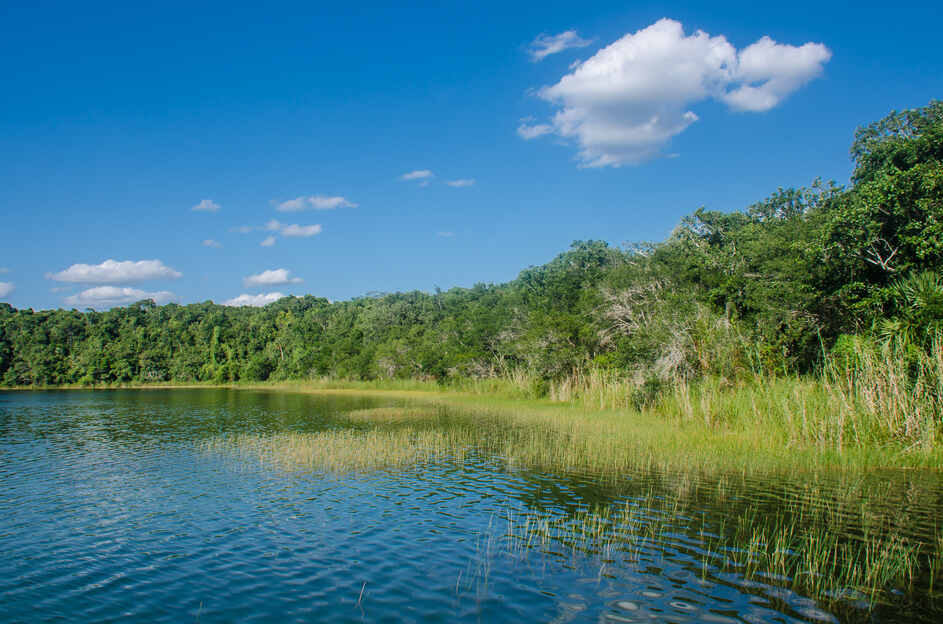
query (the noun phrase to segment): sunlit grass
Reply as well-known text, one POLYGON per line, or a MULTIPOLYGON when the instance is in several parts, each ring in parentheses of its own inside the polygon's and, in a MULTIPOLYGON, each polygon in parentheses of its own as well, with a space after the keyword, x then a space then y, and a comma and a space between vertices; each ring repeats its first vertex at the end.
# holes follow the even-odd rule
POLYGON ((429 407, 378 407, 347 411, 343 413, 343 417, 355 422, 370 423, 396 423, 427 422, 435 419, 439 414, 439 410, 429 407))
POLYGON ((817 464, 804 465, 794 457, 755 459, 756 438, 740 435, 695 442, 703 427, 672 424, 642 412, 627 416, 612 410, 595 411, 538 402, 509 401, 516 408, 510 416, 507 404, 474 397, 411 407, 385 407, 356 410, 338 415, 338 422, 354 422, 358 426, 306 433, 248 434, 225 435, 203 442, 204 451, 232 456, 281 470, 341 473, 400 470, 425 463, 447 461, 460 464, 472 455, 509 467, 556 473, 591 472, 596 482, 617 481, 631 474, 659 474, 662 487, 622 503, 573 513, 508 513, 505 532, 487 537, 487 550, 519 555, 537 551, 572 557, 593 557, 627 566, 683 534, 686 540, 673 546, 698 561, 698 572, 707 579, 723 573, 793 590, 826 603, 883 602, 895 596, 937 592, 943 564, 943 531, 931 540, 912 536, 904 520, 871 509, 869 502, 887 499, 894 493, 863 485, 853 471, 830 476, 833 485, 824 492, 813 478, 785 499, 774 513, 754 505, 724 519, 702 513, 704 508, 723 508, 728 500, 769 476, 798 475, 817 464))
POLYGON ((365 431, 335 430, 307 433, 238 434, 219 436, 203 442, 202 449, 206 452, 224 454, 289 471, 305 470, 337 473, 364 472, 410 466, 447 457, 455 461, 461 461, 465 444, 446 431, 405 429, 389 430, 374 429, 365 431))
POLYGON ((566 516, 535 513, 506 515, 506 530, 499 544, 508 552, 522 556, 538 552, 566 558, 589 557, 605 568, 606 562, 619 566, 637 564, 667 550, 683 553, 704 580, 715 580, 725 573, 769 587, 783 587, 815 599, 824 605, 874 608, 877 603, 895 603, 905 596, 922 595, 924 599, 939 594, 939 572, 943 556, 943 531, 930 541, 913 538, 885 526, 873 526, 841 504, 831 506, 791 500, 774 514, 752 506, 729 521, 712 514, 699 513, 703 501, 697 502, 683 493, 665 496, 652 492, 619 505, 579 511, 566 516))

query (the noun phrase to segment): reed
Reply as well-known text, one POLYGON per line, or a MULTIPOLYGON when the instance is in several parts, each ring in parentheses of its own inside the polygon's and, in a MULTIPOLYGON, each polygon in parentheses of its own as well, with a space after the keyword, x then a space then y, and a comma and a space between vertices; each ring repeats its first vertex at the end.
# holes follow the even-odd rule
MULTIPOLYGON (((517 557, 540 551, 559 557, 596 557, 604 564, 616 557, 628 565, 683 534, 687 539, 672 546, 693 557, 695 570, 708 579, 726 573, 789 589, 832 605, 864 600, 871 605, 902 595, 934 594, 943 565, 943 530, 930 539, 908 533, 909 521, 891 504, 889 513, 874 509, 868 501, 926 498, 918 492, 894 492, 892 484, 876 491, 872 482, 864 483, 855 471, 828 474, 832 484, 825 492, 816 477, 798 476, 808 484, 778 502, 775 513, 759 505, 741 509, 720 522, 700 512, 704 507, 721 508, 758 478, 776 478, 777 471, 757 473, 757 465, 770 470, 769 458, 758 461, 750 449, 755 439, 748 436, 697 444, 691 439, 704 433, 703 425, 669 424, 663 419, 636 412, 631 420, 615 411, 590 411, 574 414, 575 407, 510 402, 518 407, 511 412, 504 405, 485 407, 478 403, 371 409, 348 413, 348 419, 369 428, 327 430, 313 433, 243 434, 222 436, 203 442, 204 450, 259 462, 275 469, 339 473, 402 469, 429 462, 463 462, 470 455, 542 472, 592 472, 597 482, 618 481, 628 474, 654 474, 661 485, 622 503, 568 514, 508 513, 504 532, 486 537, 486 552, 502 549, 517 557)), ((788 456, 778 468, 790 482, 797 478, 797 459, 788 456)), ((476 569, 487 570, 485 558, 476 569)))
POLYGON ((307 470, 336 473, 363 472, 397 468, 448 458, 453 461, 462 462, 467 441, 459 439, 454 432, 407 428, 388 430, 373 429, 364 431, 344 430, 333 430, 308 433, 239 434, 214 437, 202 443, 202 450, 209 453, 229 455, 244 460, 256 460, 262 465, 290 471, 307 470))
POLYGON ((854 607, 863 600, 869 610, 879 603, 899 603, 902 597, 934 597, 943 553, 943 532, 931 540, 921 540, 893 531, 869 531, 856 535, 851 526, 860 529, 862 525, 850 520, 845 508, 792 503, 773 516, 754 507, 725 524, 698 513, 688 498, 657 495, 653 491, 622 504, 555 517, 542 514, 508 515, 502 543, 507 551, 521 557, 533 552, 555 555, 587 556, 627 565, 639 561, 641 555, 668 550, 680 551, 690 559, 690 567, 708 581, 730 574, 765 586, 786 588, 832 607, 854 607))
POLYGON ((439 416, 440 411, 434 408, 424 407, 379 407, 347 411, 343 413, 344 417, 353 422, 368 423, 399 423, 426 422, 434 420, 439 416))

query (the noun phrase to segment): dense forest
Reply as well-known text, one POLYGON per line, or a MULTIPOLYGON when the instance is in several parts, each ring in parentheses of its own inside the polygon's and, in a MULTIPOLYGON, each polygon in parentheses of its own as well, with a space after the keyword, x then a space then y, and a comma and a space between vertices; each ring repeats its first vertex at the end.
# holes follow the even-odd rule
POLYGON ((892 114, 857 131, 850 151, 856 167, 848 187, 816 181, 810 188, 780 189, 768 198, 735 213, 700 209, 682 220, 667 241, 618 249, 598 241, 580 241, 545 265, 528 268, 510 283, 440 291, 395 293, 335 302, 313 296, 289 297, 261 308, 227 307, 210 303, 157 306, 148 301, 102 312, 69 310, 36 311, 0 304, 0 382, 4 385, 89 384, 130 382, 279 380, 327 377, 348 379, 413 378, 448 380, 507 375, 517 370, 547 382, 590 369, 613 371, 642 386, 713 375, 731 379, 751 373, 807 373, 819 370, 825 357, 842 354, 852 344, 893 344, 906 355, 936 348, 943 321, 943 104, 937 100, 922 108, 892 114))

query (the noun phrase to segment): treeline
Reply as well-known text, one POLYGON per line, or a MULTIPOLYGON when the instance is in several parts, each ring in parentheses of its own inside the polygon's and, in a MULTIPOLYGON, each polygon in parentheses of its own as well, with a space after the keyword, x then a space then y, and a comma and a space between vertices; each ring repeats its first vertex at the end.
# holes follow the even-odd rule
POLYGON ((906 354, 926 352, 943 328, 943 105, 934 101, 927 107, 893 114, 857 131, 851 152, 856 165, 850 187, 817 182, 809 188, 781 190, 740 212, 698 210, 683 220, 667 241, 619 250, 599 241, 579 241, 546 265, 526 269, 510 283, 427 293, 417 291, 365 297, 333 303, 319 297, 288 297, 262 308, 226 307, 210 303, 157 306, 147 301, 102 312, 17 310, 0 303, 0 383, 7 385, 88 384, 125 382, 281 380, 326 377, 358 379, 392 378, 455 379, 507 375, 519 370, 546 383, 588 369, 616 372, 643 388, 709 374, 733 380, 742 374, 816 371, 827 353, 840 355, 854 343, 894 344, 906 354))

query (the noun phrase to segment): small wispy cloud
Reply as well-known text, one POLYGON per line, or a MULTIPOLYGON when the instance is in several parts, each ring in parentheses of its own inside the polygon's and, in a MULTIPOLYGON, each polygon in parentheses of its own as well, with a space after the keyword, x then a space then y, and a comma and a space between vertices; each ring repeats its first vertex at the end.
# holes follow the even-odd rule
POLYGON ((0 274, 4 274, 9 273, 9 269, 6 267, 0 267, 0 274))
POLYGON ((222 248, 223 246, 221 243, 213 239, 205 239, 201 244, 206 247, 217 248, 222 248))
POLYGON ((5 297, 11 293, 15 288, 15 284, 11 282, 0 282, 0 297, 5 297))
POLYGON ((440 231, 435 233, 437 237, 449 238, 454 237, 454 232, 450 231, 440 231))
POLYGON ((458 179, 454 180, 448 181, 446 183, 448 186, 457 188, 473 186, 477 181, 474 179, 458 179))
POLYGON ((427 182, 433 178, 435 174, 430 170, 424 169, 422 170, 416 170, 402 174, 399 178, 402 181, 413 181, 418 180, 427 182))
POLYGON ((260 307, 267 305, 285 297, 284 293, 276 292, 260 294, 255 295, 251 294, 243 294, 228 300, 224 301, 222 305, 233 307, 247 306, 260 307))
POLYGON ((252 232, 256 228, 246 225, 232 228, 231 227, 230 231, 237 232, 243 234, 247 234, 252 232))
POLYGON ((118 284, 161 279, 176 279, 182 276, 181 273, 163 264, 160 260, 120 261, 109 259, 97 265, 81 264, 75 264, 62 271, 55 273, 47 273, 45 277, 56 281, 76 283, 118 284))
POLYGON ((322 230, 322 226, 318 224, 304 226, 296 224, 292 224, 283 227, 280 232, 283 236, 290 237, 310 237, 319 234, 322 230))
POLYGON ((173 300, 177 297, 172 292, 166 291, 151 292, 127 287, 105 286, 98 286, 68 297, 64 300, 67 305, 97 308, 106 308, 133 303, 138 301, 150 299, 159 304, 165 303, 173 300))
POLYGON ((573 30, 569 30, 556 35, 540 34, 530 43, 528 52, 531 57, 532 62, 538 62, 550 55, 558 53, 568 49, 585 47, 591 44, 592 40, 583 39, 573 30))
POLYGON ((276 210, 282 212, 297 212, 307 210, 332 210, 340 208, 356 208, 358 204, 350 201, 341 196, 333 196, 316 195, 305 197, 299 197, 276 204, 276 210))
POLYGON ((220 211, 221 206, 215 202, 209 199, 203 199, 196 205, 192 207, 191 211, 210 212, 214 213, 220 211))
POLYGON ((530 140, 550 133, 553 131, 553 127, 547 124, 542 124, 528 125, 523 123, 517 127, 517 134, 525 140, 530 140))
POLYGON ((259 243, 263 247, 271 247, 276 243, 278 234, 287 237, 310 237, 318 234, 323 231, 323 227, 319 224, 304 225, 296 224, 286 224, 281 222, 276 219, 271 219, 262 226, 255 227, 249 226, 244 226, 238 230, 248 232, 259 230, 271 233, 259 243))
POLYGON ((242 280, 245 288, 256 287, 260 287, 302 283, 303 279, 296 277, 292 277, 289 270, 285 269, 274 269, 262 271, 258 274, 248 276, 242 280))

